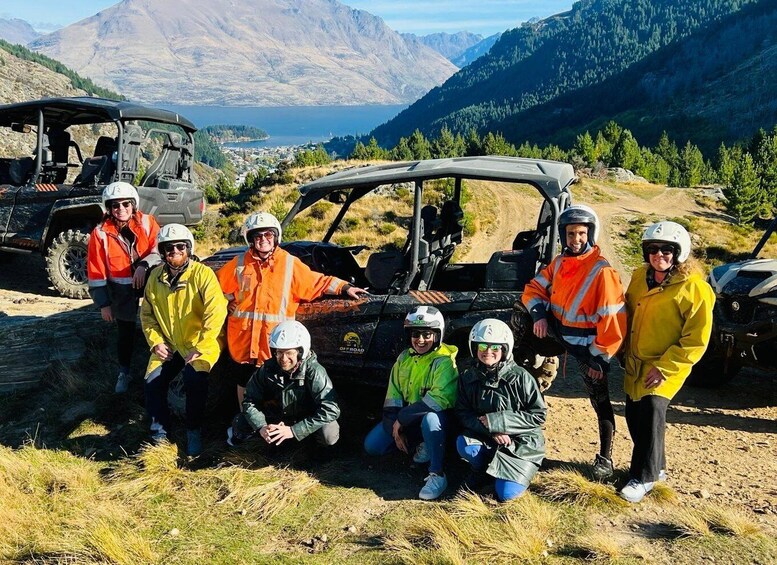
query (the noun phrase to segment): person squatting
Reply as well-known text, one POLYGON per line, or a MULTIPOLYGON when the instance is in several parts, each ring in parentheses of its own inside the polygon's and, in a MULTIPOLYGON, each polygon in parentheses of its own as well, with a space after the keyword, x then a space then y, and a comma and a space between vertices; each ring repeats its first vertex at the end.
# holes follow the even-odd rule
MULTIPOLYGON (((267 451, 312 436, 322 449, 330 449, 340 439, 340 405, 327 369, 319 363, 307 328, 294 319, 298 304, 329 294, 360 300, 368 291, 316 272, 279 247, 283 232, 277 218, 264 212, 249 215, 241 230, 249 249, 215 273, 194 258, 194 236, 183 224, 162 226, 138 210, 139 195, 132 185, 123 182, 109 184, 102 193, 106 217, 91 235, 88 252, 89 290, 105 321, 119 324, 117 393, 125 393, 129 384, 134 322, 142 290, 141 325, 151 353, 143 381, 152 442, 167 441, 172 424, 167 398, 171 381, 181 373, 185 394, 186 455, 197 457, 204 451, 201 430, 205 416, 209 374, 220 356, 238 391, 239 409, 227 431, 227 445, 234 447, 255 436, 267 451)), ((666 475, 664 436, 667 406, 707 347, 710 338, 714 294, 690 259, 691 239, 685 228, 673 222, 659 222, 646 228, 641 242, 645 264, 636 270, 627 291, 596 245, 601 230, 594 210, 578 204, 563 211, 558 220, 563 252, 526 285, 522 299, 532 317, 535 337, 557 339, 577 361, 599 423, 600 447, 590 474, 599 481, 613 475, 612 442, 615 426, 607 379, 611 359, 618 358, 625 367, 626 419, 634 445, 628 480, 619 495, 637 503, 666 475), (664 328, 660 333, 648 331, 652 325, 664 328)), ((536 379, 514 360, 514 331, 500 319, 480 319, 469 332, 466 368, 457 367, 458 347, 444 342, 446 322, 438 308, 420 304, 404 316, 403 349, 391 369, 380 422, 363 439, 367 455, 405 454, 417 465, 429 465, 418 498, 435 501, 446 491, 445 457, 448 440, 471 470, 461 486, 474 491, 489 485, 500 502, 521 497, 544 462, 547 408, 536 379)))

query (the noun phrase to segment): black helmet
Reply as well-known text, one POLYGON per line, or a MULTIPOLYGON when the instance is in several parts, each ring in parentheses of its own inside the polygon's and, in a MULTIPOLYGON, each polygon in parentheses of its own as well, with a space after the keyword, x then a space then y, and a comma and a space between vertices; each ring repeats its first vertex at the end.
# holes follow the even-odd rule
POLYGON ((563 211, 559 217, 558 225, 559 227, 559 235, 563 245, 566 235, 565 229, 567 225, 586 225, 588 228, 588 242, 592 245, 596 244, 599 228, 599 219, 593 209, 585 205, 572 205, 563 211))

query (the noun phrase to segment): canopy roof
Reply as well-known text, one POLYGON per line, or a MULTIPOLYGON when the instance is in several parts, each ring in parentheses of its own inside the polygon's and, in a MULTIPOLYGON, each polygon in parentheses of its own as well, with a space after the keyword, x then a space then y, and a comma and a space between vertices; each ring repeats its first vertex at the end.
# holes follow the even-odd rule
POLYGON ((72 97, 70 98, 50 98, 0 106, 0 125, 9 126, 13 123, 37 124, 39 110, 43 109, 44 121, 47 125, 58 125, 65 127, 69 125, 99 123, 118 121, 139 120, 157 122, 179 126, 188 132, 193 132, 197 129, 192 122, 175 112, 145 106, 131 102, 89 97, 72 97))
POLYGON ((299 189, 303 201, 298 210, 304 209, 335 191, 351 188, 367 188, 394 183, 420 181, 443 178, 454 178, 526 183, 534 185, 547 200, 557 198, 575 179, 574 170, 570 164, 552 161, 512 157, 480 156, 413 161, 352 168, 334 173, 303 185, 299 189))

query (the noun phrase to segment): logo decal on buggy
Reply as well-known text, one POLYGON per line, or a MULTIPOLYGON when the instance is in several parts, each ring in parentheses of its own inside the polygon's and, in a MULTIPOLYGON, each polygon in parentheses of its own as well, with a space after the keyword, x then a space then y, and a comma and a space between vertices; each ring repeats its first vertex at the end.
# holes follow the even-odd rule
POLYGON ((361 339, 357 333, 353 332, 347 332, 343 337, 339 351, 345 353, 349 353, 362 355, 365 351, 361 343, 361 339))

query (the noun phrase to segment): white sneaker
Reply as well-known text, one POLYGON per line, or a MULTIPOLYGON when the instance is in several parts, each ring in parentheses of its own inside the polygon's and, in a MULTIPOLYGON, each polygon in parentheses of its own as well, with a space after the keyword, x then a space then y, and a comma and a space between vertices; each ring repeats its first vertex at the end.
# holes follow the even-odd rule
POLYGON ((648 482, 644 483, 636 479, 630 479, 626 486, 623 487, 619 493, 620 496, 629 502, 636 503, 640 502, 648 492, 652 490, 655 484, 654 482, 648 482))
POLYGON ((152 433, 156 432, 163 428, 161 424, 153 418, 152 417, 152 421, 150 425, 150 429, 152 433))
POLYGON ((659 472, 658 478, 658 482, 664 482, 668 480, 667 472, 663 469, 662 468, 659 472))
POLYGON ((118 375, 117 380, 115 387, 115 393, 120 394, 126 393, 128 389, 129 384, 131 380, 131 376, 127 373, 120 371, 118 375))
POLYGON ((447 487, 447 479, 444 474, 440 475, 431 472, 425 479, 426 483, 419 493, 419 498, 423 500, 432 500, 436 499, 444 492, 447 487))
POLYGON ((425 442, 421 442, 418 446, 412 460, 416 463, 421 464, 430 462, 430 455, 426 449, 425 442))

